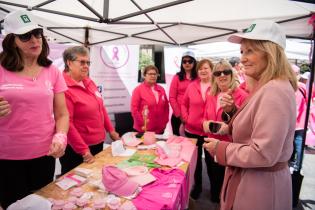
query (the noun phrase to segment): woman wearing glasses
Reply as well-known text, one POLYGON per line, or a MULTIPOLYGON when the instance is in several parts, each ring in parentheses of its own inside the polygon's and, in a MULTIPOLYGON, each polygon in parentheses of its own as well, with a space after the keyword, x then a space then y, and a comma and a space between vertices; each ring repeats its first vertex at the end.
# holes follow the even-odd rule
POLYGON ((90 61, 88 49, 82 46, 77 46, 66 49, 63 54, 63 57, 65 65, 64 76, 68 89, 65 94, 66 98, 66 102, 70 116, 70 126, 68 134, 68 144, 64 156, 60 158, 61 168, 62 175, 83 162, 92 163, 94 160, 94 155, 103 150, 103 145, 105 138, 105 129, 110 135, 111 139, 116 140, 120 138, 118 133, 114 129, 103 103, 102 97, 96 85, 88 76, 90 61))
MULTIPOLYGON (((228 95, 225 97, 230 97, 231 103, 230 101, 231 106, 234 105, 234 107, 239 107, 247 97, 247 93, 245 91, 238 87, 238 83, 236 77, 236 72, 232 70, 232 66, 227 60, 221 60, 215 64, 212 74, 211 83, 211 87, 210 94, 207 95, 207 97, 204 116, 204 120, 203 124, 204 130, 208 135, 208 137, 219 139, 221 141, 232 141, 228 135, 221 135, 217 134, 217 130, 216 126, 222 125, 213 123, 214 122, 221 122, 223 121, 221 117, 224 111, 222 107, 222 95, 228 95)), ((206 151, 206 155, 209 159, 209 166, 210 168, 209 173, 211 188, 211 201, 215 203, 220 203, 220 193, 223 182, 224 176, 225 167, 220 165, 216 163, 212 157, 206 151)), ((232 108, 227 111, 231 111, 233 107, 232 108)))
POLYGON ((144 68, 143 74, 144 78, 144 82, 135 88, 132 94, 131 103, 131 112, 133 119, 134 123, 133 127, 137 132, 142 133, 146 131, 150 131, 154 132, 158 134, 163 134, 167 124, 169 115, 169 105, 164 88, 157 84, 158 70, 156 66, 150 65, 144 68))
POLYGON ((49 51, 49 46, 43 34, 43 29, 34 22, 34 18, 30 12, 21 10, 10 13, 5 17, 4 24, 6 35, 2 43, 3 49, 0 55, 0 164, 1 171, 0 176, 0 205, 6 209, 12 203, 28 195, 53 181, 55 166, 55 159, 63 155, 66 145, 66 134, 68 130, 69 119, 64 96, 64 92, 67 88, 61 72, 57 68, 52 65, 52 61, 47 58, 49 51))
POLYGON ((179 130, 182 123, 181 107, 183 100, 184 94, 189 84, 197 77, 196 66, 197 64, 194 53, 190 51, 186 51, 188 52, 183 53, 181 62, 180 71, 173 78, 170 87, 169 94, 169 98, 170 104, 173 110, 173 113, 171 118, 171 122, 173 133, 174 135, 178 135, 179 136, 180 134, 179 130))
MULTIPOLYGON (((202 146, 204 142, 204 138, 206 135, 203 130, 202 124, 203 122, 205 103, 206 105, 206 97, 209 93, 211 85, 211 76, 213 67, 213 63, 208 59, 204 59, 199 61, 197 65, 197 73, 199 78, 193 81, 188 87, 184 95, 183 102, 181 108, 183 121, 184 123, 185 135, 190 138, 194 138, 197 139, 197 149, 198 147, 196 168, 194 178, 195 183, 192 190, 190 195, 194 199, 198 199, 202 191, 202 146)), ((208 158, 206 155, 205 161, 208 169, 208 158)))

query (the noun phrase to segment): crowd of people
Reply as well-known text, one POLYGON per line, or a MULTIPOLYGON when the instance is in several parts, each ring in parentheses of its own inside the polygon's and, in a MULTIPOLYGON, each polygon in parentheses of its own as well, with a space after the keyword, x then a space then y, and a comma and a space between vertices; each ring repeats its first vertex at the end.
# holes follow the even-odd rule
MULTIPOLYGON (((198 61, 192 51, 183 53, 179 72, 173 77, 168 98, 163 87, 157 84, 159 69, 153 65, 146 66, 143 71, 144 81, 133 90, 130 108, 134 122, 133 129, 139 133, 150 131, 163 135, 169 120, 169 105, 172 110, 171 125, 174 135, 183 135, 197 140, 197 162, 194 177, 194 184, 190 193, 191 199, 198 199, 202 191, 202 156, 204 152, 207 171, 211 187, 211 200, 222 210, 273 210, 292 209, 291 199, 291 178, 288 163, 291 157, 293 167, 299 167, 301 132, 302 126, 295 123, 304 117, 303 113, 296 113, 305 106, 305 85, 297 83, 296 75, 285 54, 285 36, 279 25, 271 21, 257 20, 243 33, 230 36, 228 41, 240 44, 241 59, 221 60, 214 64, 209 58, 198 61), (294 146, 296 152, 292 154, 294 146)), ((89 50, 83 46, 70 47, 63 52, 65 68, 62 74, 48 58, 49 48, 41 27, 35 23, 31 13, 26 11, 18 11, 9 14, 4 21, 4 28, 7 34, 2 42, 3 48, 0 57, 0 168, 5 169, 0 172, 0 204, 4 208, 53 181, 56 158, 60 158, 62 175, 83 162, 90 163, 94 162, 94 155, 102 151, 106 133, 114 140, 120 139, 111 122, 96 84, 88 76, 90 63, 89 50)))

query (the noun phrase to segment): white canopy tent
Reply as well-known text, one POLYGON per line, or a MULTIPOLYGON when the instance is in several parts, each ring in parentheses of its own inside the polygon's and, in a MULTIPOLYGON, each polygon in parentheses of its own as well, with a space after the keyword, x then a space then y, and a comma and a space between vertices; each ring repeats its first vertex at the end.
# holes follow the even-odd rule
POLYGON ((226 0, 161 0, 157 1, 141 0, 31 0, 11 0, 9 1, 0 1, 0 19, 4 17, 8 12, 23 8, 31 9, 38 18, 38 22, 47 29, 45 34, 59 42, 75 42, 88 45, 105 44, 149 44, 186 45, 206 43, 226 40, 227 35, 241 31, 248 26, 251 21, 258 18, 271 19, 280 23, 285 30, 288 37, 311 38, 312 26, 308 23, 311 13, 315 11, 315 5, 311 4, 285 0, 236 0, 232 1, 226 0))

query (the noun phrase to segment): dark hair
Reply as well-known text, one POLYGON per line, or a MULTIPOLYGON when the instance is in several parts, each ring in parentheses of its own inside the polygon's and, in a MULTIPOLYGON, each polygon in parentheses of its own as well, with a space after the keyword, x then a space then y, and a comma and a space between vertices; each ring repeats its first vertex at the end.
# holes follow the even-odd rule
POLYGON ((149 65, 145 67, 143 71, 143 76, 145 76, 148 71, 151 70, 155 70, 158 75, 159 73, 159 71, 157 67, 153 65, 149 65))
POLYGON ((188 57, 192 59, 193 61, 193 69, 192 67, 190 78, 191 76, 191 80, 193 80, 197 78, 197 70, 196 72, 197 60, 196 62, 195 58, 189 56, 186 56, 182 57, 180 69, 180 72, 177 73, 178 76, 180 81, 183 81, 185 79, 186 73, 184 68, 183 67, 183 59, 184 57, 188 57))
MULTIPOLYGON (((15 35, 13 34, 8 34, 4 39, 2 43, 3 50, 0 54, 0 61, 2 66, 6 69, 13 72, 18 72, 23 70, 24 66, 24 62, 21 55, 20 51, 16 45, 15 42, 15 35)), ((49 51, 49 46, 44 36, 42 34, 42 50, 40 54, 37 59, 37 63, 41 66, 47 67, 51 65, 52 61, 48 59, 49 51)))
POLYGON ((69 66, 67 65, 67 61, 73 61, 77 59, 77 55, 82 55, 84 56, 89 55, 89 49, 83 46, 75 46, 73 47, 67 48, 63 53, 63 58, 65 66, 65 70, 63 71, 68 72, 69 70, 69 66))
POLYGON ((234 67, 238 64, 240 63, 240 58, 236 57, 233 57, 229 60, 229 64, 230 63, 232 67, 234 67))

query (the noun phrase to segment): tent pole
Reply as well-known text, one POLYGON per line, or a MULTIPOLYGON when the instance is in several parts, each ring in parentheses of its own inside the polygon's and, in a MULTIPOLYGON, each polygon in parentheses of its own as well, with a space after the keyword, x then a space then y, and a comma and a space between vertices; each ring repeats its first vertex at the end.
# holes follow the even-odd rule
POLYGON ((315 55, 315 22, 311 23, 313 27, 312 42, 312 57, 310 73, 310 79, 309 83, 308 96, 306 114, 304 127, 302 143, 302 148, 301 163, 298 170, 300 172, 303 162, 305 145, 309 119, 311 102, 312 102, 312 91, 314 83, 314 79, 315 55))
POLYGON ((104 0, 103 15, 103 17, 105 21, 108 20, 109 12, 109 0, 104 0))
POLYGON ((89 46, 89 39, 88 41, 89 37, 89 28, 87 27, 85 27, 85 37, 84 46, 88 48, 89 46))

